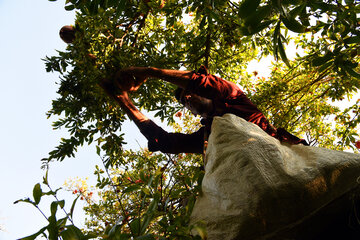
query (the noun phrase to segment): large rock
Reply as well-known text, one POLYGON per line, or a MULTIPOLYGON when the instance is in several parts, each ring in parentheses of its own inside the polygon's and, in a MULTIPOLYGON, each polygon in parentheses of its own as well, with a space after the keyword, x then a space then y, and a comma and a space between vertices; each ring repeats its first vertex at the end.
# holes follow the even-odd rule
MULTIPOLYGON (((213 122, 205 159, 205 174, 202 184, 202 193, 197 200, 192 213, 192 222, 205 221, 209 240, 242 239, 334 239, 321 237, 324 232, 335 231, 329 235, 334 237, 337 231, 333 228, 326 228, 333 224, 340 229, 340 225, 335 221, 344 216, 347 225, 350 214, 353 210, 353 201, 349 198, 355 194, 359 184, 357 180, 360 175, 360 155, 314 147, 281 143, 276 139, 267 134, 257 126, 231 114, 227 114, 222 117, 216 117, 213 122)), ((355 230, 348 234, 352 236, 359 230, 355 230)))

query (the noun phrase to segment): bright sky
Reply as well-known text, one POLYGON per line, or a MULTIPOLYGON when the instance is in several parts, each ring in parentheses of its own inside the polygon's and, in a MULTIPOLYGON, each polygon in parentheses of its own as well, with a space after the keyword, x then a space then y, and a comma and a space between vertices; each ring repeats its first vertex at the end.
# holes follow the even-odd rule
MULTIPOLYGON (((32 197, 32 189, 35 184, 42 181, 44 171, 40 169, 41 164, 40 159, 47 157, 47 153, 54 149, 61 137, 66 136, 66 132, 53 131, 51 125, 52 119, 47 119, 45 114, 50 108, 52 99, 56 97, 58 75, 46 73, 44 63, 41 58, 57 54, 55 49, 64 50, 66 46, 59 37, 58 33, 60 28, 65 25, 74 23, 74 12, 66 12, 63 7, 65 0, 59 0, 53 3, 46 0, 0 0, 0 29, 2 30, 0 42, 0 71, 1 81, 4 85, 0 89, 0 104, 1 110, 0 127, 2 136, 0 140, 1 151, 0 164, 0 187, 1 191, 0 206, 0 240, 12 240, 35 233, 42 227, 46 225, 46 221, 38 211, 30 205, 25 203, 12 204, 14 201, 27 197, 32 197)), ((71 177, 92 177, 95 164, 101 165, 100 159, 95 153, 94 147, 85 147, 80 149, 75 159, 66 159, 61 163, 52 163, 49 174, 49 181, 54 189, 63 186, 64 182, 71 177)), ((132 124, 127 124, 131 144, 137 144, 135 139, 143 143, 144 139, 132 124)), ((80 204, 78 205, 75 220, 81 228, 83 219, 80 204)), ((48 197, 49 201, 42 202, 44 211, 49 212, 50 201, 55 200, 48 197)), ((72 202, 71 195, 66 204, 69 210, 72 202)))

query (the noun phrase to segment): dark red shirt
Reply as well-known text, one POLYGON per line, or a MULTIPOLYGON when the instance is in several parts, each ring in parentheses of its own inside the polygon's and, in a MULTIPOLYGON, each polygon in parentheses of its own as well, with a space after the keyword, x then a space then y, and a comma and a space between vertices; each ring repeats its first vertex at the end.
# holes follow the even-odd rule
MULTIPOLYGON (((212 75, 208 74, 205 68, 201 67, 198 72, 194 73, 187 87, 187 91, 212 100, 214 105, 214 112, 210 115, 215 116, 221 116, 226 113, 231 113, 257 125, 270 135, 277 138, 281 141, 288 142, 292 144, 302 143, 306 145, 308 144, 304 141, 292 135, 283 129, 275 129, 268 121, 261 111, 250 100, 237 85, 231 82, 212 75)), ((210 132, 212 118, 202 120, 204 127, 192 134, 173 133, 169 133, 165 131, 150 120, 142 123, 140 130, 148 140, 148 147, 150 151, 160 151, 166 153, 203 153, 204 143, 204 139, 210 132)))

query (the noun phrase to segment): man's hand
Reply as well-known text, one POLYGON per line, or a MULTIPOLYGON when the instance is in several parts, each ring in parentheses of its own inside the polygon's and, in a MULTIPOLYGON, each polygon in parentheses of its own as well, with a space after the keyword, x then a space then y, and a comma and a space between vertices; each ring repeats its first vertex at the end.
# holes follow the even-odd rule
POLYGON ((115 76, 115 83, 117 87, 124 91, 128 91, 131 92, 135 91, 146 81, 148 76, 147 76, 145 72, 141 71, 135 71, 139 68, 131 67, 129 68, 123 69, 117 72, 115 76))
POLYGON ((104 89, 106 93, 117 101, 127 102, 131 101, 128 96, 127 91, 125 91, 122 89, 115 88, 114 84, 110 81, 107 79, 102 79, 99 83, 100 86, 104 89))
POLYGON ((115 83, 117 86, 125 91, 135 91, 149 78, 155 78, 164 80, 185 89, 191 79, 193 72, 189 71, 176 70, 160 69, 152 67, 129 67, 119 70, 116 74, 115 79, 115 83))
POLYGON ((131 102, 131 101, 128 95, 127 91, 121 91, 116 94, 116 98, 120 100, 122 102, 131 102))
POLYGON ((102 87, 109 96, 114 96, 116 91, 115 92, 114 84, 110 81, 107 79, 101 79, 98 84, 99 84, 101 88, 102 87))

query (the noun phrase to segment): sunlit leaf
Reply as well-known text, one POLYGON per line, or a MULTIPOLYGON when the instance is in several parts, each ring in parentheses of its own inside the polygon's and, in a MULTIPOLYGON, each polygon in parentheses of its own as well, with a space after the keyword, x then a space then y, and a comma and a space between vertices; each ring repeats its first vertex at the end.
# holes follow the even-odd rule
POLYGON ((139 190, 140 189, 140 185, 136 184, 134 184, 130 186, 125 189, 122 193, 124 194, 139 190))
POLYGON ((346 65, 345 64, 344 68, 346 72, 350 75, 355 78, 360 79, 360 73, 357 72, 353 70, 354 69, 350 67, 346 65))
POLYGON ((323 56, 314 58, 312 61, 313 66, 320 66, 324 64, 333 58, 334 54, 333 53, 329 51, 330 52, 328 52, 323 56))
POLYGON ((32 235, 22 238, 18 239, 19 240, 32 240, 36 239, 39 235, 45 232, 47 227, 45 227, 41 229, 36 233, 32 235))
POLYGON ((43 178, 43 184, 47 185, 48 183, 48 169, 47 169, 44 177, 43 178))
POLYGON ((298 33, 304 33, 306 31, 306 27, 304 26, 296 20, 292 18, 288 18, 284 17, 283 16, 282 21, 287 28, 292 31, 298 33))
POLYGON ((40 184, 41 183, 39 183, 35 185, 33 189, 33 196, 36 204, 39 204, 40 201, 42 196, 42 190, 40 184))
POLYGON ((144 213, 144 217, 141 222, 141 229, 140 234, 144 234, 145 233, 148 226, 151 222, 154 216, 155 211, 157 207, 158 203, 160 199, 160 197, 157 193, 154 198, 150 204, 145 214, 144 213))
POLYGON ((85 237, 83 233, 82 233, 80 229, 73 225, 70 225, 65 227, 66 229, 62 231, 61 232, 60 234, 63 240, 80 240, 85 239, 85 237))
POLYGON ((281 38, 278 38, 278 50, 282 60, 289 68, 291 68, 288 58, 287 58, 283 44, 281 41, 281 38))

